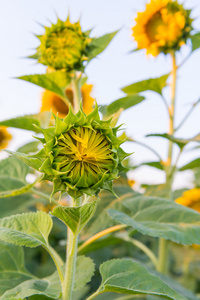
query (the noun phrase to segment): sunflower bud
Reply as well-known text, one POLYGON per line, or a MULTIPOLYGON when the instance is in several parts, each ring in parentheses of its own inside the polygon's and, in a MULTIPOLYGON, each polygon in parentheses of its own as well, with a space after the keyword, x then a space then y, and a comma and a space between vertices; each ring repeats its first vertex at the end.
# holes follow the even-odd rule
POLYGON ((170 53, 168 52, 179 50, 181 46, 185 44, 190 35, 192 28, 192 21, 193 21, 190 17, 190 11, 184 9, 183 5, 179 4, 177 1, 169 0, 151 0, 146 6, 146 10, 143 12, 139 12, 137 17, 135 20, 136 24, 133 28, 133 35, 138 45, 138 49, 147 49, 147 54, 151 54, 156 57, 161 52, 165 54, 170 53))
POLYGON ((85 115, 81 109, 75 116, 69 107, 69 114, 63 120, 56 116, 55 119, 55 127, 51 127, 47 129, 41 129, 44 135, 44 149, 40 154, 43 161, 40 171, 44 173, 43 179, 53 181, 54 187, 52 195, 58 191, 67 192, 72 196, 76 198, 82 196, 84 193, 92 196, 98 193, 102 189, 106 189, 112 191, 112 180, 117 178, 119 171, 124 170, 120 162, 129 155, 120 148, 120 144, 124 142, 116 137, 117 129, 110 126, 111 120, 107 121, 101 121, 98 112, 97 104, 95 108, 89 115, 85 115))
POLYGON ((70 22, 69 17, 66 21, 62 22, 59 18, 56 24, 52 24, 51 27, 45 27, 45 34, 41 36, 37 36, 41 43, 37 49, 37 53, 30 57, 38 59, 38 62, 48 66, 54 69, 59 70, 63 69, 68 71, 73 70, 81 70, 83 67, 82 63, 87 59, 87 48, 91 42, 91 37, 90 39, 87 33, 82 32, 81 27, 79 22, 73 23, 70 22))

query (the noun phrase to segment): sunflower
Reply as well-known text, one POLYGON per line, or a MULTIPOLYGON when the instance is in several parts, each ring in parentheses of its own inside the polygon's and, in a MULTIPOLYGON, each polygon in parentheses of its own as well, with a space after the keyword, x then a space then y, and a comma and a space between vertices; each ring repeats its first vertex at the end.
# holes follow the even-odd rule
POLYGON ((132 29, 133 31, 133 36, 138 45, 138 49, 147 49, 147 54, 151 54, 156 57, 160 52, 166 54, 172 51, 179 50, 182 45, 185 44, 190 35, 192 28, 191 24, 192 20, 190 17, 190 11, 184 9, 183 5, 179 4, 177 1, 169 0, 151 0, 146 6, 145 11, 138 13, 136 19, 135 18, 136 24, 132 29))
POLYGON ((8 145, 9 141, 12 139, 12 135, 8 132, 6 127, 2 126, 0 126, 0 149, 5 149, 8 145))
MULTIPOLYGON (((52 110, 52 111, 56 116, 57 112, 60 118, 64 118, 67 114, 69 109, 67 104, 58 96, 54 93, 50 91, 46 90, 43 94, 42 101, 41 112, 45 111, 49 111, 52 110)), ((83 110, 85 114, 89 114, 93 110, 94 100, 95 99, 90 96, 91 90, 92 92, 93 85, 88 84, 84 84, 81 88, 81 92, 83 105, 83 110)), ((68 88, 67 88, 65 92, 68 99, 71 103, 73 107, 73 91, 70 87, 68 88)))
POLYGON ((118 128, 111 127, 111 120, 101 121, 100 119, 97 104, 94 109, 89 115, 85 115, 81 109, 75 116, 70 107, 67 115, 63 120, 54 115, 55 119, 55 125, 46 129, 40 128, 45 137, 41 140, 45 147, 33 156, 38 159, 43 163, 38 170, 43 173, 43 180, 53 181, 53 190, 52 195, 59 191, 62 193, 66 192, 75 198, 87 194, 92 196, 97 194, 102 189, 106 189, 112 191, 112 180, 117 178, 120 171, 125 170, 121 163, 122 160, 129 155, 122 150, 120 146, 124 141, 117 138, 117 132, 118 128))
POLYGON ((38 60, 38 62, 43 64, 56 70, 65 70, 69 71, 74 70, 84 70, 83 62, 87 60, 88 50, 89 50, 92 39, 89 37, 88 32, 82 32, 80 22, 71 23, 68 17, 66 21, 58 19, 56 24, 53 24, 49 27, 44 27, 46 32, 42 35, 37 37, 40 41, 40 45, 37 49, 36 53, 30 57, 38 60))
POLYGON ((199 212, 200 214, 200 188, 195 188, 184 192, 182 196, 176 199, 176 203, 186 206, 195 210, 199 212))

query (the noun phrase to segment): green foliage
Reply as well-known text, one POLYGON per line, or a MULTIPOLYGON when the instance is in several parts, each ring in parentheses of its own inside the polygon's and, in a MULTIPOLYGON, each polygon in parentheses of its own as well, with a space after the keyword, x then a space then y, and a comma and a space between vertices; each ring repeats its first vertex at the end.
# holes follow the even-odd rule
POLYGON ((88 257, 82 256, 78 256, 77 258, 76 267, 75 280, 74 287, 74 291, 80 290, 83 287, 91 280, 91 278, 94 274, 95 266, 92 260, 88 257))
POLYGON ((98 55, 103 52, 112 40, 117 33, 119 31, 114 31, 116 32, 109 33, 102 36, 98 38, 93 38, 91 43, 90 46, 92 50, 88 53, 88 58, 89 62, 90 60, 98 55))
POLYGON ((191 37, 192 47, 192 51, 194 51, 200 47, 200 32, 197 33, 192 36, 191 37))
POLYGON ((102 282, 98 290, 100 294, 101 293, 108 292, 112 292, 137 295, 142 294, 148 294, 160 296, 170 299, 179 300, 185 300, 187 299, 172 289, 159 278, 151 273, 144 267, 138 263, 133 261, 129 259, 113 259, 115 260, 108 261, 104 263, 100 266, 100 271, 102 278, 102 282))
POLYGON ((47 214, 43 212, 39 212, 35 213, 25 213, 20 215, 16 215, 9 217, 4 218, 0 220, 0 240, 6 242, 21 246, 32 247, 36 247, 40 245, 47 247, 48 245, 48 236, 51 230, 52 226, 52 222, 51 217, 47 214))
POLYGON ((134 94, 146 91, 153 91, 161 95, 162 95, 162 91, 165 86, 166 88, 167 82, 167 80, 169 76, 169 74, 167 74, 157 78, 153 78, 142 81, 135 83, 132 84, 123 88, 122 89, 123 92, 130 95, 130 94, 134 94))
POLYGON ((1 260, 0 269, 0 296, 5 292, 10 289, 14 288, 15 286, 20 284, 21 282, 35 278, 25 269, 24 264, 24 253, 22 248, 14 245, 8 244, 1 242, 0 245, 0 262, 1 260))
POLYGON ((7 152, 18 158, 28 166, 38 171, 39 171, 41 166, 43 162, 42 159, 37 157, 37 154, 36 156, 34 155, 28 155, 23 153, 10 151, 7 150, 7 152))
POLYGON ((200 166, 200 158, 198 158, 194 160, 183 166, 178 170, 180 171, 190 170, 192 169, 199 168, 200 166))
POLYGON ((21 152, 27 154, 37 152, 39 150, 38 147, 40 144, 40 142, 38 141, 32 141, 34 142, 30 142, 22 146, 17 149, 17 152, 21 152))
POLYGON ((81 230, 91 218, 95 212, 99 201, 98 200, 94 200, 89 203, 76 207, 70 207, 58 206, 52 211, 52 215, 56 216, 68 226, 70 227, 74 234, 78 234, 81 230))
POLYGON ((34 126, 34 125, 43 127, 47 127, 49 125, 50 121, 50 113, 48 112, 39 112, 41 113, 30 115, 22 116, 10 119, 3 121, 0 122, 0 125, 5 126, 16 128, 33 131, 37 133, 39 133, 40 132, 37 127, 34 126))
POLYGON ((71 78, 66 72, 59 71, 55 71, 55 72, 45 74, 41 74, 29 75, 18 77, 18 79, 24 80, 37 85, 52 92, 53 92, 59 96, 67 101, 68 101, 66 96, 65 91, 66 87, 70 84, 71 78))
POLYGON ((117 112, 122 111, 134 106, 146 99, 142 96, 136 94, 121 98, 115 101, 108 105, 101 106, 100 108, 100 112, 102 112, 104 116, 104 118, 107 118, 113 115, 119 113, 117 112))
POLYGON ((116 221, 127 226, 131 226, 143 234, 146 235, 168 239, 177 243, 183 244, 185 245, 200 244, 199 233, 200 235, 200 217, 199 213, 193 210, 186 207, 167 200, 160 198, 139 196, 137 197, 127 197, 127 199, 123 201, 123 206, 129 211, 126 213, 112 209, 108 210, 109 215, 116 221))

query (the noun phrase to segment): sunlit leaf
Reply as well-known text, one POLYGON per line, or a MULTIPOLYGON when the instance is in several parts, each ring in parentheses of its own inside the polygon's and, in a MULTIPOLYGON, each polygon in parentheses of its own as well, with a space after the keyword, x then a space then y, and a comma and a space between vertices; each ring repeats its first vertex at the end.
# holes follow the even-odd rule
POLYGON ((127 94, 134 94, 146 91, 152 91, 162 94, 162 90, 167 84, 167 80, 169 76, 169 74, 167 74, 157 78, 153 78, 145 80, 135 83, 132 84, 123 88, 121 90, 127 94))
POLYGON ((192 47, 192 51, 194 51, 199 48, 200 48, 200 32, 197 33, 192 36, 191 37, 192 47))
POLYGON ((194 160, 183 166, 179 169, 179 171, 183 171, 197 168, 200 168, 200 158, 198 158, 194 160))
POLYGON ((40 132, 37 127, 33 126, 36 125, 43 128, 43 127, 47 127, 49 125, 51 114, 50 112, 39 112, 41 113, 31 115, 27 115, 14 118, 6 120, 0 122, 0 125, 5 126, 16 128, 33 131, 37 133, 41 133, 40 132))
POLYGON ((70 83, 71 79, 69 75, 65 72, 59 71, 55 71, 55 72, 43 74, 27 75, 19 77, 18 78, 29 82, 37 85, 43 88, 53 92, 61 97, 66 99, 65 89, 70 83))
POLYGON ((69 226, 73 233, 78 234, 82 228, 83 228, 93 215, 94 214, 99 201, 97 200, 96 200, 91 201, 91 202, 81 206, 77 207, 71 207, 57 206, 52 212, 53 215, 57 217, 62 221, 68 226, 69 226))
POLYGON ((123 205, 129 211, 126 213, 113 209, 108 210, 109 215, 116 221, 122 224, 132 227, 140 232, 145 235, 149 235, 154 237, 158 237, 171 240, 177 243, 187 245, 196 244, 200 244, 200 214, 194 210, 167 200, 160 198, 139 196, 137 197, 127 197, 127 199, 123 201, 123 205))
POLYGON ((47 214, 43 212, 38 212, 36 213, 25 213, 20 215, 16 215, 9 217, 4 218, 0 220, 0 240, 6 242, 21 246, 34 247, 38 247, 36 246, 42 245, 46 246, 48 243, 48 236, 51 230, 52 226, 52 221, 51 217, 47 214))
POLYGON ((155 295, 164 297, 168 299, 181 300, 186 300, 186 298, 172 289, 166 284, 158 277, 151 273, 144 267, 138 263, 132 260, 128 259, 114 259, 103 263, 100 267, 100 271, 102 278, 102 282, 98 290, 100 292, 98 293, 113 292, 125 294, 131 294, 135 295, 146 294, 155 295))

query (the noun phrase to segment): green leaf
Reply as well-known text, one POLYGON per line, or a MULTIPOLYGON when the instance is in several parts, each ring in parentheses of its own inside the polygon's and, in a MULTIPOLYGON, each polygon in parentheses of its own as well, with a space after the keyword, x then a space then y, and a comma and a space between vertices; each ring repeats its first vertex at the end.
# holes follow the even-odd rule
POLYGON ((121 110, 125 110, 133 106, 138 104, 144 100, 146 99, 142 96, 135 94, 136 95, 132 95, 125 97, 121 98, 117 100, 116 100, 109 105, 107 106, 102 106, 100 109, 100 113, 101 111, 104 115, 104 116, 108 117, 116 113, 121 109, 121 110))
POLYGON ((17 179, 22 181, 25 182, 25 179, 27 175, 29 172, 29 167, 19 159, 16 157, 10 157, 12 156, 0 161, 0 176, 8 176, 11 178, 17 179))
MULTIPOLYGON (((61 287, 59 277, 56 270, 56 272, 51 275, 51 276, 41 279, 37 278, 25 281, 20 284, 15 286, 15 287, 8 290, 0 297, 0 300, 13 300, 24 299, 33 295, 44 295, 50 298, 51 299, 58 299, 61 293, 61 287)), ((40 297, 42 298, 40 299, 46 299, 44 298, 40 297)))
POLYGON ((135 83, 130 85, 123 88, 121 90, 127 94, 134 94, 146 91, 153 91, 159 93, 161 96, 162 94, 162 90, 167 84, 167 80, 169 76, 169 74, 167 74, 157 78, 153 78, 135 83))
POLYGON ((159 278, 151 273, 144 267, 138 263, 132 260, 128 259, 114 259, 103 263, 100 267, 100 271, 102 278, 102 282, 98 290, 99 293, 112 292, 134 295, 147 294, 164 297, 168 299, 179 300, 185 300, 187 299, 172 289, 159 278))
POLYGON ((29 75, 18 77, 18 79, 21 79, 37 85, 43 88, 53 92, 63 98, 67 100, 65 92, 66 87, 70 84, 71 79, 69 75, 64 72, 60 71, 56 71, 52 73, 42 74, 29 75))
POLYGON ((139 196, 137 197, 130 197, 123 201, 123 206, 129 211, 126 213, 112 209, 108 209, 109 216, 118 222, 132 227, 140 232, 145 235, 167 239, 185 245, 200 244, 200 214, 194 210, 189 208, 161 198, 139 196))
POLYGON ((7 176, 0 176, 0 198, 6 198, 14 196, 16 196, 29 192, 31 189, 36 183, 37 182, 34 182, 30 184, 25 184, 19 180, 11 178, 7 176))
POLYGON ((43 161, 39 158, 37 158, 37 153, 36 156, 32 155, 27 155, 23 153, 15 152, 6 150, 6 152, 7 152, 12 155, 18 158, 22 161, 27 165, 32 168, 38 171, 39 171, 41 166, 43 163, 43 161))
POLYGON ((90 46, 92 50, 90 51, 88 56, 89 60, 90 62, 90 60, 98 55, 103 52, 112 40, 117 33, 119 31, 116 31, 111 33, 105 34, 105 35, 98 38, 93 38, 91 43, 90 46))
POLYGON ((6 120, 0 122, 0 125, 5 126, 16 128, 33 131, 37 133, 38 133, 42 132, 36 127, 34 125, 41 127, 46 127, 49 125, 51 114, 50 112, 39 112, 41 113, 31 115, 27 115, 6 120))
POLYGON ((92 260, 88 257, 83 256, 79 256, 77 257, 76 268, 75 278, 74 287, 74 291, 76 291, 80 289, 86 285, 91 279, 91 278, 94 274, 95 268, 95 266, 92 260))
POLYGON ((163 165, 162 166, 161 162, 157 161, 158 162, 155 161, 151 162, 146 162, 139 164, 141 165, 135 166, 138 167, 146 165, 152 167, 153 167, 160 170, 164 170, 163 165))
POLYGON ((55 207, 53 211, 52 210, 52 215, 56 216, 68 226, 70 227, 74 234, 78 234, 91 218, 95 212, 97 206, 99 202, 98 200, 93 200, 91 202, 78 207, 69 207, 59 206, 55 207))
POLYGON ((38 141, 32 141, 34 142, 30 142, 22 146, 17 149, 17 152, 21 152, 25 154, 28 154, 37 152, 39 150, 38 147, 41 143, 38 141))
POLYGON ((200 142, 200 134, 199 134, 196 136, 190 139, 185 139, 177 138, 171 135, 167 134, 148 134, 150 135, 146 135, 146 137, 162 137, 167 139, 178 145, 180 149, 183 149, 185 145, 186 145, 190 142, 200 142))
POLYGON ((131 195, 132 196, 139 195, 139 193, 135 192, 128 184, 127 178, 122 176, 118 179, 113 181, 113 187, 114 191, 118 196, 118 198, 117 198, 109 192, 105 190, 102 191, 99 195, 99 196, 101 200, 98 206, 98 208, 96 212, 92 218, 83 230, 84 239, 101 231, 116 224, 116 222, 114 221, 108 216, 107 211, 108 208, 123 209, 122 202, 123 204, 124 198, 125 199, 131 195))
POLYGON ((200 48, 200 32, 197 33, 192 36, 191 37, 192 47, 192 51, 194 51, 199 48, 200 48))
POLYGON ((42 245, 46 247, 48 244, 48 236, 51 230, 52 226, 52 221, 51 217, 47 214, 43 212, 39 212, 35 213, 25 213, 20 215, 16 215, 9 217, 4 218, 0 220, 0 240, 20 246, 35 247, 42 245))
POLYGON ((24 255, 23 248, 13 245, 1 242, 0 245, 0 262, 1 260, 0 269, 0 295, 24 281, 34 278, 25 268, 24 265, 24 255))
POLYGON ((198 158, 194 160, 183 166, 178 170, 180 171, 190 170, 192 169, 199 168, 200 166, 200 158, 198 158))

